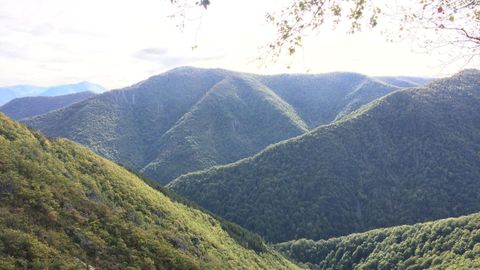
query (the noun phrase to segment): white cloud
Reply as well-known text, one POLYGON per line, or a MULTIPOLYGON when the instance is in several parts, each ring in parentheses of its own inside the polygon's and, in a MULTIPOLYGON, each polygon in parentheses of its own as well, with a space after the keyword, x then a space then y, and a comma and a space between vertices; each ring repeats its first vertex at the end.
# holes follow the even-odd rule
POLYGON ((260 53, 259 48, 274 37, 273 29, 264 20, 265 12, 276 8, 289 1, 222 0, 214 1, 206 13, 200 9, 189 9, 184 32, 175 27, 177 20, 166 18, 175 11, 168 0, 84 0, 80 1, 50 0, 0 0, 0 85, 23 84, 47 85, 87 80, 112 88, 125 86, 179 65, 191 65, 205 67, 218 67, 250 72, 268 73, 285 72, 303 72, 354 71, 374 75, 407 75, 436 76, 456 70, 456 65, 444 71, 438 55, 415 54, 408 43, 390 44, 385 42, 383 37, 375 33, 347 36, 338 31, 310 37, 306 41, 304 49, 293 58, 282 59, 277 63, 269 63, 266 68, 254 60, 260 53), (286 66, 292 66, 287 71, 286 66))

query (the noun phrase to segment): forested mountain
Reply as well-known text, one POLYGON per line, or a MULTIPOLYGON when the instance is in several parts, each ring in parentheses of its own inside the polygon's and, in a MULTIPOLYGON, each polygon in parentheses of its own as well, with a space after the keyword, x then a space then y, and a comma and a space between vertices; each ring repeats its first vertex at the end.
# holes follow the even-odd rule
POLYGON ((72 104, 92 97, 96 95, 95 93, 86 91, 88 92, 83 92, 58 96, 49 97, 43 96, 28 97, 18 98, 14 99, 2 106, 0 106, 0 112, 2 112, 14 120, 18 120, 39 115, 62 108, 72 104))
POLYGON ((103 156, 143 173, 161 183, 166 183, 182 174, 214 165, 230 163, 254 154, 271 144, 299 135, 320 124, 328 123, 356 109, 374 99, 399 89, 363 75, 351 73, 335 73, 320 75, 292 75, 262 76, 217 69, 202 69, 185 67, 175 69, 124 89, 112 91, 57 111, 27 120, 27 124, 39 129, 48 135, 68 138, 85 145, 103 156))
POLYGON ((277 244, 276 248, 287 256, 303 264, 311 269, 383 269, 387 270, 394 269, 439 269, 443 270, 476 269, 480 269, 480 214, 472 214, 472 215, 459 218, 452 218, 426 223, 381 229, 325 240, 315 241, 303 239, 277 244))
POLYGON ((43 135, 9 119, 0 112, 0 269, 295 269, 296 267, 262 242, 260 238, 235 225, 218 219, 204 212, 173 199, 165 193, 152 188, 134 174, 80 146, 65 139, 48 140, 43 135))
POLYGON ((106 89, 96 84, 88 82, 79 82, 81 83, 61 85, 48 87, 43 87, 26 85, 8 86, 4 87, 0 87, 0 106, 16 98, 24 97, 39 96, 55 96, 71 94, 75 93, 86 92, 101 93, 106 91, 106 89))
POLYGON ((273 242, 304 238, 317 240, 382 227, 413 223, 472 213, 480 211, 480 129, 480 72, 476 70, 467 70, 450 78, 438 80, 424 87, 396 91, 367 105, 338 121, 318 128, 304 135, 270 146, 255 156, 224 166, 219 166, 182 176, 170 183, 168 187, 194 201, 209 210, 258 233, 273 242))
POLYGON ((385 95, 399 88, 393 86, 357 73, 337 73, 339 72, 316 75, 290 74, 257 77, 257 79, 275 91, 275 93, 292 106, 304 120, 310 128, 314 128, 320 125, 329 123, 359 108, 363 105, 375 99, 385 95))
POLYGON ((253 154, 272 143, 299 135, 307 131, 307 126, 290 105, 278 97, 273 91, 251 78, 238 75, 234 77, 227 77, 208 90, 207 94, 200 100, 162 136, 158 142, 157 157, 141 170, 145 173, 164 182, 173 179, 181 174, 210 166, 234 161, 253 154))

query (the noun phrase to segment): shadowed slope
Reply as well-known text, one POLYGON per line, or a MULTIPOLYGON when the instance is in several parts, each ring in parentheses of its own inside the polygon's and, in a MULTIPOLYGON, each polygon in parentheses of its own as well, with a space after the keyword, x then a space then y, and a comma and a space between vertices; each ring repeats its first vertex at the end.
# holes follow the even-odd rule
POLYGON ((232 162, 256 152, 270 144, 299 135, 307 131, 307 126, 290 106, 275 95, 272 91, 251 78, 242 76, 236 76, 226 78, 211 88, 207 94, 186 114, 177 123, 173 128, 163 135, 158 144, 159 153, 157 158, 146 166, 142 171, 147 175, 154 176, 159 181, 165 183, 181 174, 219 164, 232 162))
POLYGON ((258 233, 274 242, 301 238, 320 239, 381 227, 411 223, 471 213, 480 211, 480 132, 480 71, 469 70, 447 79, 439 80, 425 87, 398 91, 375 101, 341 120, 301 136, 269 147, 257 155, 228 165, 216 167, 182 176, 170 183, 168 187, 196 202, 207 209, 258 233))

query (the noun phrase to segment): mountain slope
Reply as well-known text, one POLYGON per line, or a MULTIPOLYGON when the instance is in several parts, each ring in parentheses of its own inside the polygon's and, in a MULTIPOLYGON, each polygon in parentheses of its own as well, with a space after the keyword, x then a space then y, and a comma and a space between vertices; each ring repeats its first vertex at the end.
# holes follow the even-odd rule
POLYGON ((292 106, 304 120, 311 129, 323 124, 327 124, 344 115, 377 98, 401 88, 390 85, 387 85, 381 82, 363 75, 355 73, 328 73, 318 75, 290 74, 266 76, 259 76, 258 80, 268 86, 278 95, 292 106), (367 95, 363 96, 364 91, 367 95))
POLYGON ((0 106, 16 98, 36 96, 53 96, 64 95, 83 92, 89 91, 97 94, 102 93, 106 91, 106 89, 96 84, 91 83, 87 82, 79 82, 81 83, 53 86, 47 87, 43 87, 27 85, 20 85, 12 86, 0 87, 0 106))
POLYGON ((287 256, 301 263, 305 264, 311 269, 442 269, 478 269, 480 265, 480 214, 475 214, 459 218, 451 218, 427 223, 372 230, 364 233, 354 234, 342 237, 325 240, 315 241, 303 239, 277 244, 276 248, 287 256))
POLYGON ((137 171, 141 169, 155 157, 156 149, 151 146, 157 145, 157 140, 175 124, 209 89, 223 78, 222 72, 215 72, 207 73, 202 70, 188 69, 177 69, 177 70, 156 76, 125 89, 111 91, 104 94, 57 111, 36 117, 25 122, 29 125, 39 129, 48 135, 68 138, 87 146, 96 152, 107 158, 121 163, 137 171))
POLYGON ((209 210, 256 232, 274 242, 303 238, 317 239, 326 238, 382 227, 426 221, 480 211, 480 141, 480 71, 469 70, 447 79, 439 80, 425 87, 398 91, 377 100, 341 120, 319 128, 302 136, 269 147, 257 155, 228 165, 215 167, 181 176, 167 186, 209 210))
POLYGON ((91 92, 81 92, 79 93, 72 94, 50 97, 45 97, 41 96, 31 97, 17 98, 0 107, 0 112, 2 112, 14 120, 18 120, 39 115, 62 108, 72 104, 92 97, 96 95, 95 93, 91 92))
POLYGON ((91 266, 100 269, 198 269, 292 269, 296 267, 261 243, 257 243, 250 248, 247 237, 251 237, 249 233, 233 225, 225 223, 199 210, 173 200, 163 193, 153 189, 132 173, 76 144, 64 139, 50 141, 36 131, 32 131, 0 114, 0 269, 79 269, 91 266), (236 234, 236 240, 229 235, 236 234))
POLYGON ((299 135, 319 124, 331 121, 382 95, 400 89, 395 87, 380 83, 363 75, 348 73, 338 73, 322 75, 298 75, 262 76, 217 69, 202 69, 185 67, 175 69, 124 89, 112 91, 64 109, 27 120, 27 124, 39 129, 47 135, 63 137, 77 141, 105 157, 142 172, 160 183, 166 183, 184 173, 218 164, 225 164, 255 154, 270 144, 299 135))
POLYGON ((159 153, 157 158, 148 164, 142 171, 147 175, 153 175, 160 180, 170 180, 181 174, 219 164, 232 162, 256 152, 270 144, 299 135, 307 131, 307 126, 297 114, 293 108, 275 95, 272 91, 251 78, 239 75, 235 77, 229 77, 223 80, 210 89, 206 95, 186 114, 177 122, 175 126, 163 135, 158 144, 159 153))

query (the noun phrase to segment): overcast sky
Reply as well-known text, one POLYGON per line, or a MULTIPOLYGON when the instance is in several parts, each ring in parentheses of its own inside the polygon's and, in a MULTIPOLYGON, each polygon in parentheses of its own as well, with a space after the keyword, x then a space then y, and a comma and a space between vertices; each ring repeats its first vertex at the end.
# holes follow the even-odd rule
POLYGON ((448 65, 451 56, 423 53, 409 39, 402 43, 387 43, 379 33, 365 33, 349 36, 340 31, 327 31, 320 35, 309 36, 303 49, 294 58, 284 58, 276 63, 261 63, 255 60, 261 53, 260 47, 274 38, 273 28, 265 23, 265 12, 280 8, 287 0, 215 0, 206 12, 199 9, 189 10, 184 31, 174 27, 179 20, 167 18, 176 11, 168 0, 0 0, 0 86, 20 84, 48 85, 88 81, 100 84, 108 88, 124 87, 177 66, 217 67, 241 71, 262 73, 300 72, 321 73, 335 71, 353 71, 371 75, 403 75, 437 77, 447 75, 458 70, 459 65, 448 65))

